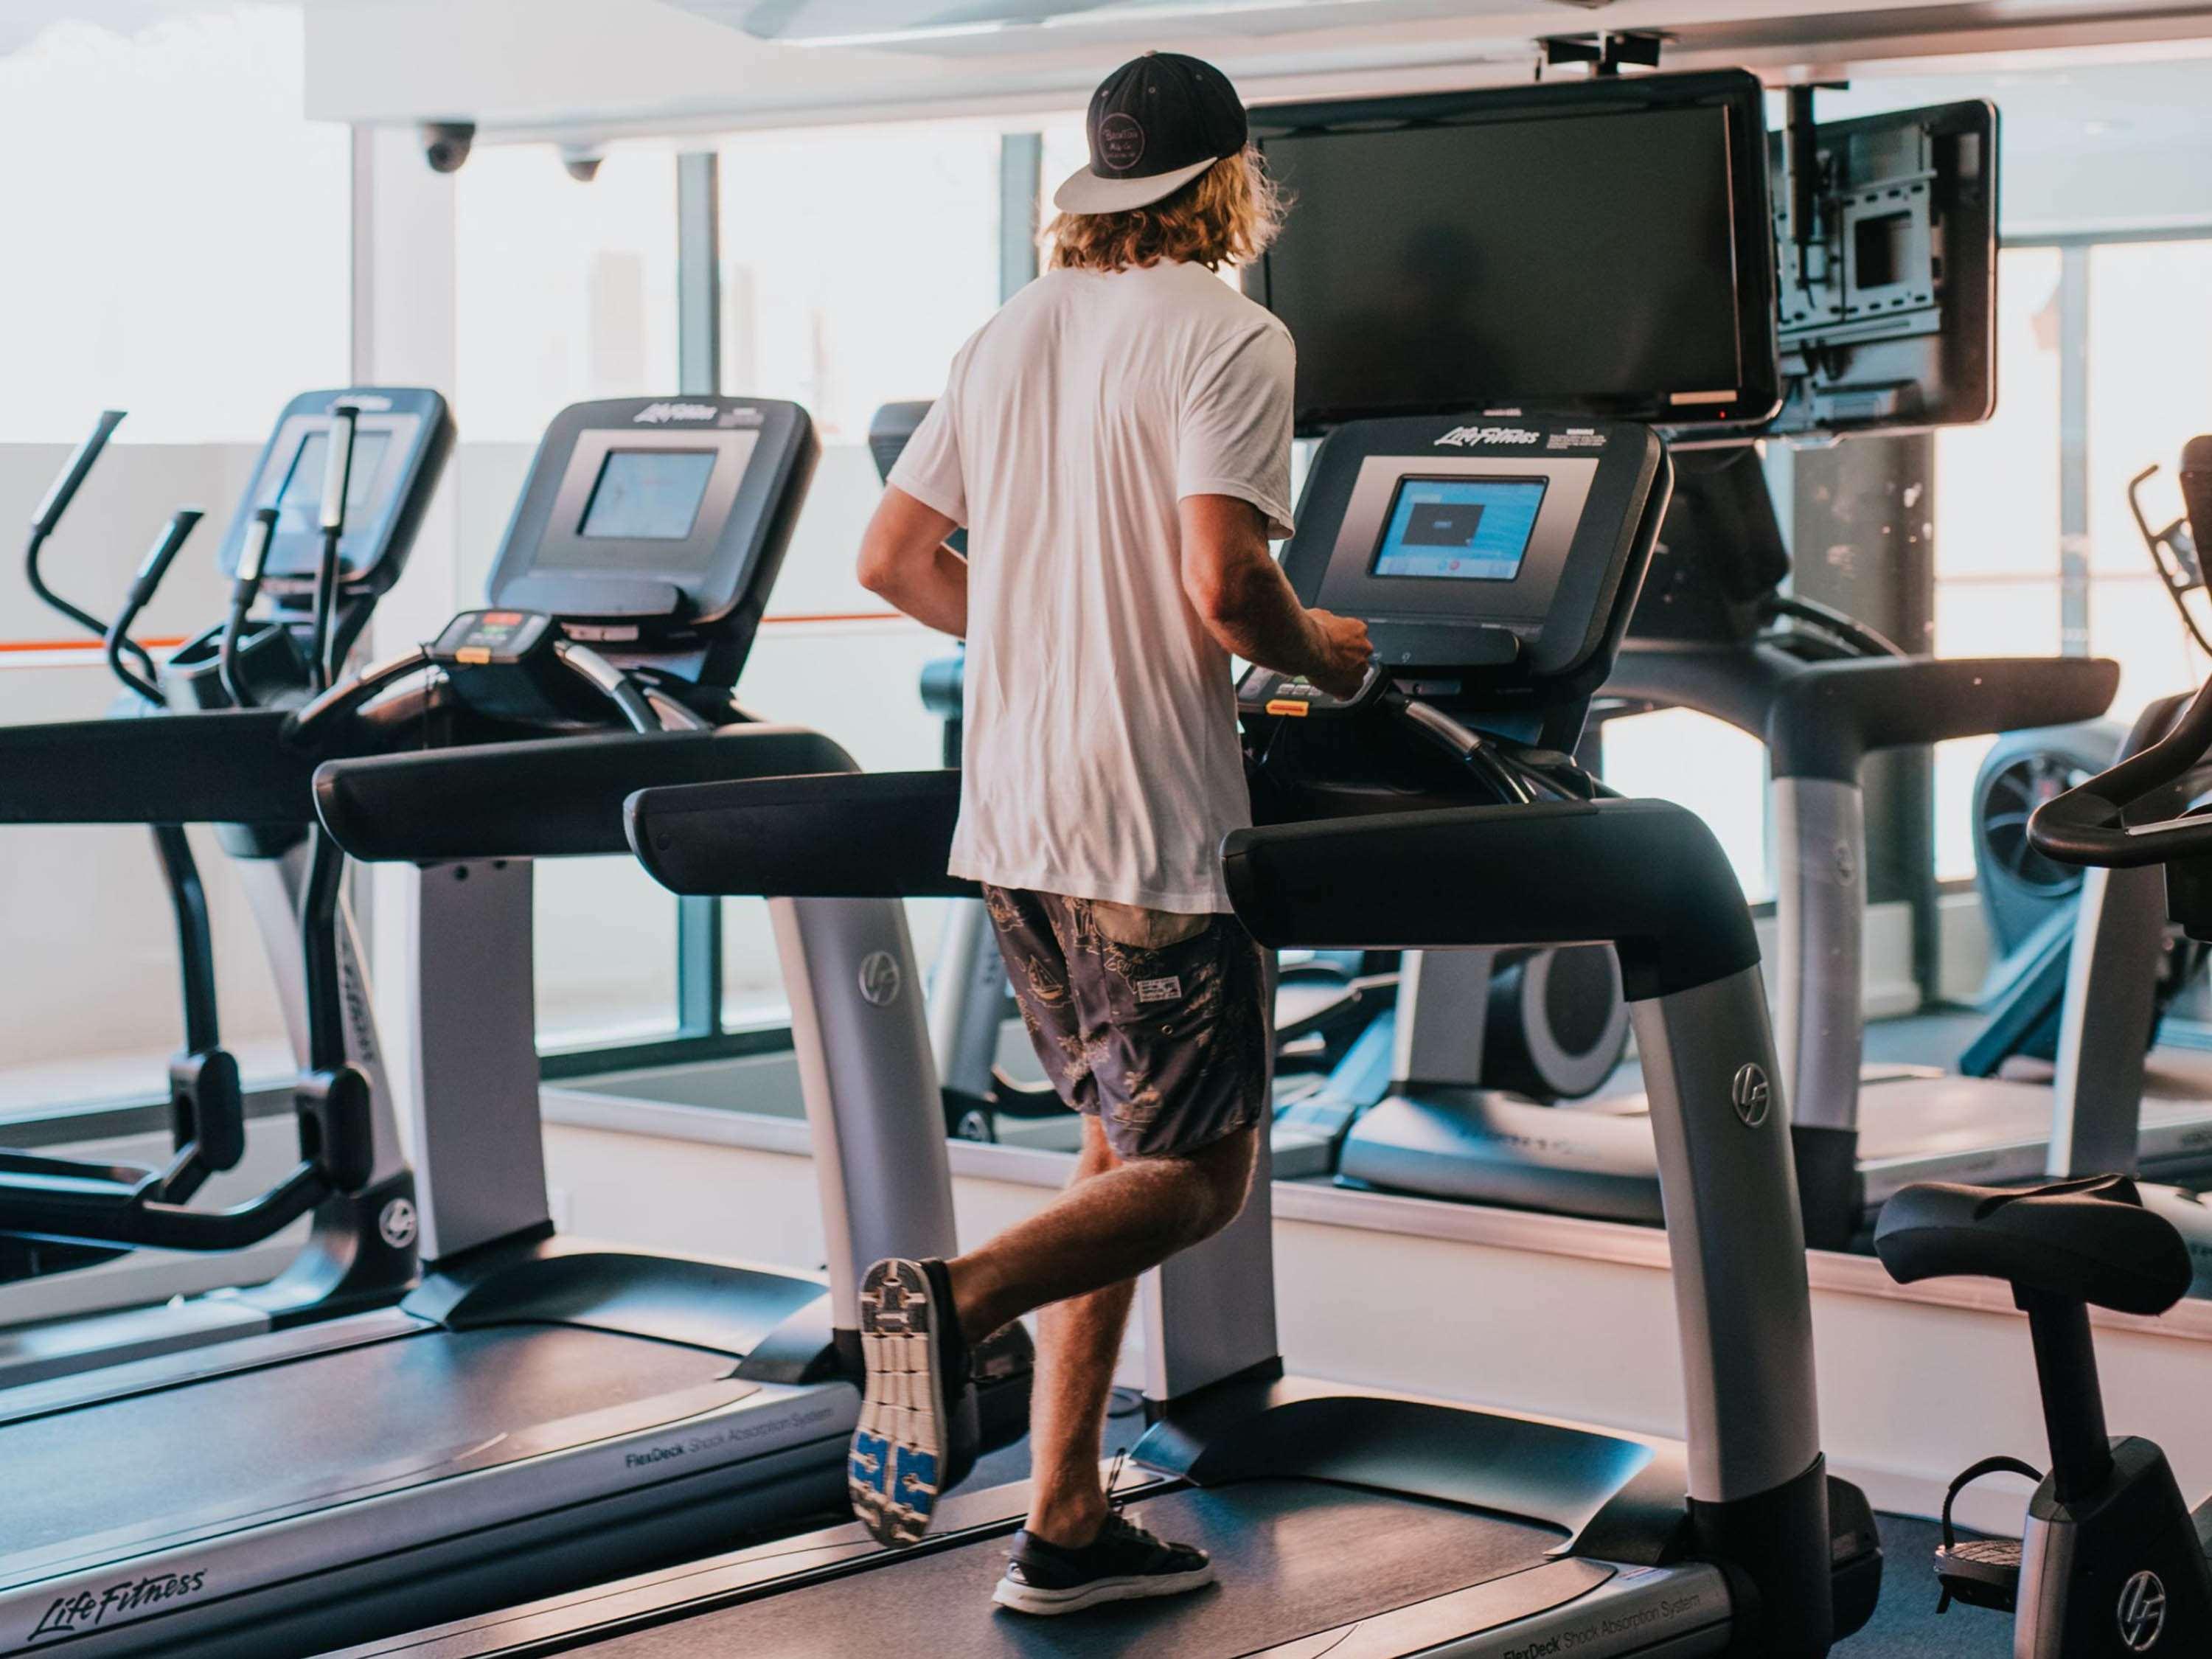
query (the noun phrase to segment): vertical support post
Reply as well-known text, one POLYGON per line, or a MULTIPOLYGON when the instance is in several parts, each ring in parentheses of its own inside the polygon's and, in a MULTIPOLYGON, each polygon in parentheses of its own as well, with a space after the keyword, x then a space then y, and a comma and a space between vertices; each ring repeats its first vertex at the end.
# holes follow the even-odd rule
POLYGON ((686 394, 714 395, 720 388, 720 308, 718 152, 687 151, 676 157, 678 196, 678 390, 686 394))
MULTIPOLYGON (((1143 1275, 1139 1282, 1138 1324, 1145 1346, 1146 1398, 1156 1406, 1167 1405, 1229 1377, 1281 1371, 1272 1213, 1273 1147, 1263 1121, 1249 1193, 1242 1212, 1224 1230, 1143 1275)), ((1277 983, 1272 952, 1263 991, 1271 1007, 1277 983)), ((1272 1086, 1272 1039, 1267 1057, 1272 1086)))
MULTIPOLYGON (((678 391, 685 394, 713 396, 720 392, 721 366, 718 152, 687 151, 677 156, 678 223, 678 391)), ((678 1027, 681 1037, 712 1037, 722 1030, 723 977, 722 901, 715 896, 678 898, 678 1027)))
POLYGON ((2059 553, 2061 652, 2069 655, 2087 655, 2090 648, 2090 541, 2088 519, 2088 374, 2090 271, 2088 246, 2075 245, 2063 250, 2060 289, 2060 544, 2059 553))
POLYGON ((1001 137, 1000 161, 1000 299, 1003 303, 1038 274, 1038 206, 1042 186, 1042 137, 1041 133, 1009 133, 1001 137))
MULTIPOLYGON (((1794 457, 1793 588, 1799 595, 1837 607, 1888 635, 1916 655, 1933 649, 1935 444, 1927 434, 1854 441, 1827 450, 1799 450, 1794 457)), ((1905 902, 1912 908, 1913 977, 1925 999, 1939 983, 1940 921, 1935 869, 1933 752, 1921 747, 1870 755, 1863 766, 1867 897, 1873 903, 1905 902)))
POLYGON ((888 1256, 951 1256, 957 1250, 949 1163, 923 1005, 924 988, 914 963, 903 902, 898 899, 776 898, 768 904, 792 1008, 793 1048, 805 1105, 820 1198, 833 1326, 848 1343, 857 1343, 859 1277, 872 1261, 888 1256))
POLYGON ((411 1037, 407 1077, 423 1257, 433 1262, 485 1244, 550 1231, 550 1207, 543 1151, 535 1030, 533 866, 518 859, 434 866, 383 865, 397 879, 385 914, 388 922, 411 929, 415 972, 395 988, 386 975, 387 1003, 399 1006, 411 1037))

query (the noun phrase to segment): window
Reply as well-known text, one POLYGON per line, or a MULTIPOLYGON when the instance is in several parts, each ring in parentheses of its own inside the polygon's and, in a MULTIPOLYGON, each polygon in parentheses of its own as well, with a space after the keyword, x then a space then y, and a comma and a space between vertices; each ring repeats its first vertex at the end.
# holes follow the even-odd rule
POLYGON ((1710 715, 1687 709, 1667 709, 1607 721, 1604 726, 1601 770, 1607 784, 1629 796, 1656 797, 1674 802, 1699 815, 1719 840, 1749 902, 1767 902, 1776 895, 1768 859, 1765 803, 1768 779, 1765 748, 1759 739, 1710 715))
POLYGON ((9 254, 0 269, 0 442, 76 442, 102 406, 130 409, 122 442, 258 442, 282 403, 304 386, 343 381, 349 361, 349 137, 344 126, 302 121, 302 27, 298 7, 240 3, 159 8, 87 0, 0 61, 0 221, 9 228, 9 254))
MULTIPOLYGON (((2051 247, 2004 250, 1999 262, 1997 405, 1991 420, 1981 426, 1947 428, 1936 435, 1935 650, 1939 657, 2052 653, 2060 650, 2060 414, 2061 254, 2051 247)), ((1975 874, 1972 791, 1977 770, 1995 738, 1973 737, 1938 744, 1935 758, 1936 863, 1938 880, 1970 878, 1975 874)))
MULTIPOLYGON (((665 142, 615 145, 589 184, 569 178, 553 145, 480 146, 456 179, 457 411, 464 447, 455 471, 465 529, 464 592, 473 597, 489 570, 507 514, 522 486, 531 450, 559 410, 579 400, 667 393, 678 389, 676 150, 665 142)), ((542 860, 535 875, 534 935, 540 1047, 550 1048, 669 1036, 678 1026, 676 902, 628 857, 542 860)))
MULTIPOLYGON (((49 551, 54 585, 101 613, 113 606, 157 526, 182 503, 197 501, 210 512, 145 620, 142 637, 172 640, 222 615, 211 547, 277 410, 302 388, 343 383, 349 363, 351 162, 347 129, 302 120, 302 23, 298 6, 206 1, 78 0, 73 4, 0 8, 0 222, 8 227, 8 257, 0 263, 0 438, 10 521, 20 526, 64 457, 105 406, 131 412, 49 551)), ((0 835, 0 904, 12 945, 0 980, 0 1113, 154 1096, 179 1036, 178 972, 169 909, 145 831, 131 826, 38 826, 0 835)), ((191 836, 210 904, 223 1036, 253 1083, 284 1077, 292 1064, 258 930, 227 859, 205 830, 191 836)), ((93 650, 17 650, 0 654, 0 720, 95 720, 114 702, 117 688, 93 650)), ((11 560, 0 567, 0 642, 17 647, 75 640, 27 591, 11 560)))
POLYGON ((827 445, 862 441, 872 411, 886 400, 936 396, 954 353, 998 304, 999 131, 977 123, 810 130, 732 136, 720 144, 723 384, 729 391, 791 398, 809 407, 827 445))
POLYGON ((534 443, 561 408, 582 399, 661 394, 677 390, 676 176, 672 145, 635 143, 613 147, 588 185, 569 179, 553 145, 480 146, 456 178, 457 406, 464 440, 534 443))
POLYGON ((2087 481, 2089 649, 2119 660, 2123 676, 2111 718, 2130 721, 2154 698, 2193 689, 2205 674, 2160 581, 2127 504, 2128 482, 2154 462, 2161 475, 2142 487, 2146 512, 2156 529, 2182 512, 2175 476, 2182 447, 2190 438, 2212 429, 2212 405, 2205 395, 2212 368, 2212 240, 2106 244, 2090 248, 2087 261, 2087 481))

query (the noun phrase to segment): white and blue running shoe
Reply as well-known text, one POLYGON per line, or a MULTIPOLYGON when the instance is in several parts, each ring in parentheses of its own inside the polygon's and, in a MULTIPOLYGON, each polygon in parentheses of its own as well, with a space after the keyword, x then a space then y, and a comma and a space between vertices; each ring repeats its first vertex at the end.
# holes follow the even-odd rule
POLYGON ((963 1409, 969 1382, 967 1347, 953 1309, 949 1275, 940 1261, 892 1258, 869 1267, 860 1286, 860 1333, 866 1371, 865 1393, 848 1460, 848 1488, 854 1514, 884 1545, 912 1544, 926 1534, 941 1494, 963 1477, 974 1461, 972 1412, 963 1409))

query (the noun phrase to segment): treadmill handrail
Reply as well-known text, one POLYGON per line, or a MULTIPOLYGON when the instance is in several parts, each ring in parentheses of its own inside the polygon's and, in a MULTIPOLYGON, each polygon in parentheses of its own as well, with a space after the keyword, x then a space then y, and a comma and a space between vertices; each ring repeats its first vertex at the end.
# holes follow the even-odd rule
POLYGON ((67 721, 0 727, 0 824, 127 823, 304 823, 311 821, 309 785, 315 758, 287 742, 288 714, 277 709, 207 710, 180 718, 67 721))
POLYGON ((1766 739, 1774 777, 1812 777, 1856 784, 1864 756, 1871 752, 2013 730, 2077 723, 2104 714, 2118 690, 2119 666, 2112 659, 2076 657, 1884 658, 1811 664, 1782 683, 1766 720, 1766 739))
POLYGON ((1711 831, 1693 813, 1665 800, 1611 798, 1589 801, 1476 806, 1288 823, 1232 831, 1223 848, 1231 902, 1255 939, 1270 947, 1431 947, 1612 943, 1620 958, 1626 998, 1637 1002, 1722 980, 1759 965, 1758 940, 1734 870, 1711 831))
POLYGON ((947 769, 903 773, 824 772, 817 775, 640 790, 624 804, 629 848, 654 879, 678 894, 781 897, 975 896, 976 884, 947 875, 946 863, 959 805, 962 773, 947 769))
POLYGON ((507 742, 327 762, 314 774, 313 799, 324 824, 343 851, 358 860, 416 862, 623 854, 630 849, 624 836, 624 801, 638 790, 662 785, 700 785, 850 768, 852 760, 836 742, 812 729, 793 725, 740 725, 705 731, 623 732, 507 742))
POLYGON ((2212 817, 2185 815, 2136 826, 2124 823, 2125 811, 2179 780, 2212 754, 2212 682, 2201 688, 2164 738, 2037 807, 2029 818, 2027 838, 2035 850, 2062 863, 2115 868, 2144 867, 2212 852, 2212 817))
POLYGON ((1811 662, 1764 640, 1746 645, 1680 646, 1631 641, 1601 690, 1606 697, 1694 710, 1721 719, 1767 745, 1774 778, 1817 777, 1854 785, 1867 754, 1957 738, 2073 723, 2096 718, 2108 708, 2118 688, 2118 665, 2111 659, 2068 657, 1933 658, 1881 656, 1811 662))

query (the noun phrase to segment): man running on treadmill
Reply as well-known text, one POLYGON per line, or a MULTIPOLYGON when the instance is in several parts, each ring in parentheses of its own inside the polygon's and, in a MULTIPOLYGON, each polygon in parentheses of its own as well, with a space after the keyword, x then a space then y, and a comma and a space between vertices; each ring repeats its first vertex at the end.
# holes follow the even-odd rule
POLYGON ((1231 672, 1231 654, 1352 694, 1370 657, 1364 624, 1300 606, 1268 547, 1289 532, 1293 346, 1281 323, 1221 280, 1220 267, 1255 258, 1277 231, 1280 202, 1248 143, 1246 111, 1220 71, 1188 56, 1148 52, 1109 75, 1088 106, 1089 165, 1059 187, 1048 271, 1013 297, 957 355, 942 395, 903 452, 862 543, 858 574, 867 588, 928 626, 967 640, 963 802, 949 869, 981 884, 1024 1022, 1060 1096, 1085 1117, 1083 1149, 1070 1187, 1048 1207, 957 1259, 877 1262, 860 1291, 868 1383, 849 1474, 856 1511, 884 1543, 913 1542, 975 1455, 968 1346, 1021 1315, 1040 1310, 1032 1430, 1034 1499, 995 1599, 1033 1614, 1197 1589, 1213 1577, 1203 1551, 1157 1540, 1112 1507, 1097 1471, 1106 1408, 1137 1275, 1225 1227, 1242 1209, 1268 1118, 1271 1015, 1262 951, 1232 915, 1217 854, 1225 834, 1250 822, 1231 672), (972 562, 944 544, 965 525, 972 562))

